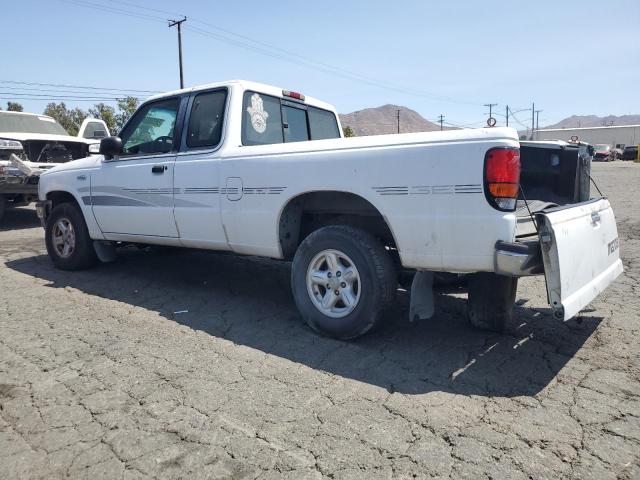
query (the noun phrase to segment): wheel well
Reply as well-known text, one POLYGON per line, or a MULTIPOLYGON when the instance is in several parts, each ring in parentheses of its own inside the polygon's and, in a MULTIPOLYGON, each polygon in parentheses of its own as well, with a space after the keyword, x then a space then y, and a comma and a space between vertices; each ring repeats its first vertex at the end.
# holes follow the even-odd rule
POLYGON ((290 200, 283 210, 279 222, 279 240, 285 260, 293 258, 299 244, 312 232, 324 226, 337 224, 348 225, 367 231, 380 240, 384 246, 396 249, 396 245, 391 231, 385 219, 375 206, 365 199, 353 193, 334 191, 317 191, 303 194, 290 200))
POLYGON ((61 203, 72 203, 78 206, 78 203, 76 199, 73 195, 68 192, 62 191, 54 191, 47 194, 47 199, 52 202, 51 206, 51 210, 61 203))

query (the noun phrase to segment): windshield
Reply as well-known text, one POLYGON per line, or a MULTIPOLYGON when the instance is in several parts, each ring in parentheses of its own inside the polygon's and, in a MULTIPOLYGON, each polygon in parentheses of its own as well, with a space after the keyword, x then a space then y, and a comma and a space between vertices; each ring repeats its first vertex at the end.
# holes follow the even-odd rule
POLYGON ((598 144, 594 146, 594 147, 596 151, 605 151, 610 149, 610 146, 608 145, 602 144, 598 144))
POLYGON ((0 132, 33 133, 43 134, 70 135, 64 129, 50 117, 35 115, 6 112, 0 112, 0 132))

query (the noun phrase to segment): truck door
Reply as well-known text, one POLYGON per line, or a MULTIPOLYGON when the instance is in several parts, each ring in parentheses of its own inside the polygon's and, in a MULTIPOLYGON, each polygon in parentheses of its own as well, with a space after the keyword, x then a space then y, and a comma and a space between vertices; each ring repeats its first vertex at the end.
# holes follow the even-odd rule
POLYGON ((194 93, 189 100, 185 125, 185 132, 181 150, 176 159, 174 182, 175 219, 180 235, 181 243, 186 246, 222 250, 228 248, 220 214, 220 197, 225 190, 220 180, 220 158, 219 147, 222 143, 225 115, 228 93, 226 88, 194 93))
POLYGON ((113 234, 135 235, 151 237, 177 237, 178 233, 174 219, 173 176, 179 135, 178 128, 181 97, 170 97, 146 104, 137 111, 121 133, 123 148, 122 154, 109 160, 103 160, 99 169, 91 175, 91 195, 90 199, 95 217, 101 229, 106 235, 113 234))

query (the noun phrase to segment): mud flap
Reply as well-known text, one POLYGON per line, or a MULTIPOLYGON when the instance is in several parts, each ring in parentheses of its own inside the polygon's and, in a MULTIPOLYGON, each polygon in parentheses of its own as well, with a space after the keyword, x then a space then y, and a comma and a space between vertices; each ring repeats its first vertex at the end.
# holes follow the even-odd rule
POLYGON ((613 211, 607 199, 602 198, 568 206, 549 209, 536 214, 539 232, 549 302, 556 318, 564 320, 570 319, 586 306, 622 273, 623 269, 619 254, 619 243, 617 229, 613 211))
POLYGON ((414 276, 411 287, 410 306, 409 313, 410 321, 422 320, 431 318, 434 314, 433 272, 429 271, 418 271, 414 276))
POLYGON ((109 263, 114 262, 117 258, 117 252, 115 246, 113 242, 107 241, 95 240, 93 243, 94 250, 99 260, 104 263, 109 263))

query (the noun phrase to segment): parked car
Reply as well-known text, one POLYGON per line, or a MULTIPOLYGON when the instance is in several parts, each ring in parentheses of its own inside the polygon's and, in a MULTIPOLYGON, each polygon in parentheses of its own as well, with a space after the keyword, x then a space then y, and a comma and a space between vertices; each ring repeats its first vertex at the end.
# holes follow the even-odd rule
POLYGON ((615 160, 615 154, 612 150, 610 145, 606 144, 595 144, 594 147, 594 157, 593 157, 595 161, 610 161, 615 160))
POLYGON ((625 144, 616 144, 614 148, 612 148, 612 151, 614 159, 615 160, 621 159, 625 146, 625 144))
POLYGON ((638 159, 638 146, 636 145, 627 145, 624 149, 622 156, 621 155, 622 160, 634 160, 638 159))
POLYGON ((518 277, 544 274, 551 308, 558 319, 571 319, 622 272, 615 219, 611 206, 604 197, 583 201, 589 194, 580 188, 579 146, 556 142, 520 143, 513 128, 489 128, 344 138, 336 111, 331 105, 295 92, 247 81, 232 81, 176 91, 152 97, 140 106, 118 136, 101 140, 100 154, 61 165, 41 174, 37 210, 44 226, 47 250, 55 266, 69 271, 87 268, 99 261, 113 261, 120 243, 153 244, 225 251, 292 261, 291 285, 295 302, 304 319, 315 331, 345 340, 367 333, 381 318, 381 311, 393 301, 401 269, 416 271, 411 288, 410 318, 430 318, 434 313, 433 272, 468 273, 468 318, 475 326, 499 331, 512 313, 518 277), (530 210, 538 230, 518 232, 518 193, 530 210))
POLYGON ((41 172, 59 164, 88 156, 91 144, 97 154, 99 137, 95 137, 95 132, 101 131, 106 135, 110 134, 103 120, 88 119, 83 122, 79 137, 70 136, 67 131, 52 118, 48 116, 19 112, 0 111, 0 221, 7 207, 25 206, 37 199, 37 189, 38 177, 41 172), (11 161, 12 154, 20 160, 11 161), (87 136, 90 131, 92 136, 87 136))

